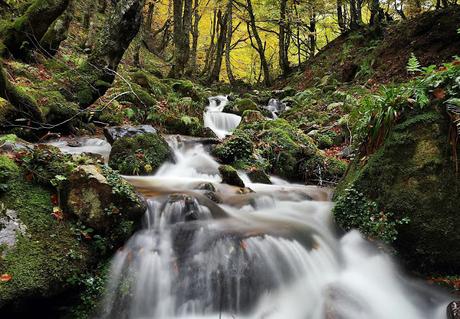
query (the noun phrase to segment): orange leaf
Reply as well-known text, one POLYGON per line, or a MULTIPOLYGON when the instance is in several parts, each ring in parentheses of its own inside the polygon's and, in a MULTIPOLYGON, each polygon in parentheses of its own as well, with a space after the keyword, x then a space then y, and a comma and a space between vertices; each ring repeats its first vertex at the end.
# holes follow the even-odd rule
POLYGON ((4 275, 3 273, 0 277, 0 282, 7 282, 11 280, 12 278, 12 276, 6 273, 4 275))
POLYGON ((58 196, 56 194, 52 194, 51 197, 51 201, 54 206, 57 206, 58 204, 58 196))
POLYGON ((446 94, 445 90, 441 88, 437 88, 433 91, 433 96, 434 94, 435 98, 441 100, 445 98, 446 94))

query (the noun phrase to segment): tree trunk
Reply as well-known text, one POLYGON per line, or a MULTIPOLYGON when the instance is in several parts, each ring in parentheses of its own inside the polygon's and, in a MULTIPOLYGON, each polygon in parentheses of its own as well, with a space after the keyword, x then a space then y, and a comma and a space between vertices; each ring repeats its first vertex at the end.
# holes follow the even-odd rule
MULTIPOLYGON (((216 47, 215 61, 209 79, 210 83, 214 82, 219 81, 220 71, 221 71, 222 61, 224 54, 225 44, 227 43, 226 36, 227 38, 228 16, 228 11, 223 15, 219 9, 218 15, 219 35, 217 40, 216 47)), ((227 9, 228 10, 228 6, 227 9)))
POLYGON ((199 23, 201 19, 201 16, 199 10, 199 0, 194 0, 193 15, 193 25, 191 29, 192 39, 192 45, 190 54, 188 74, 194 78, 197 73, 197 55, 199 35, 199 23))
POLYGON ((202 76, 203 76, 207 75, 210 71, 214 55, 215 44, 214 42, 217 30, 217 11, 218 10, 214 9, 213 14, 213 19, 211 19, 212 23, 211 24, 211 31, 210 42, 207 52, 206 50, 206 55, 203 69, 201 75, 202 76))
POLYGON ((230 52, 231 54, 231 49, 233 33, 233 2, 232 0, 228 0, 227 7, 227 17, 228 21, 227 28, 227 34, 225 48, 225 59, 227 75, 229 80, 230 84, 235 84, 236 82, 234 75, 232 71, 231 59, 230 52))
POLYGON ((190 56, 190 36, 192 16, 192 0, 173 0, 174 29, 173 33, 174 51, 173 64, 169 76, 175 78, 181 77, 184 73, 186 67, 190 56))
POLYGON ((343 10, 343 1, 341 0, 337 0, 337 15, 338 25, 341 32, 342 33, 344 33, 346 30, 346 24, 344 19, 343 10))
POLYGON ((264 83, 267 87, 271 84, 271 80, 269 66, 265 56, 265 49, 257 29, 256 21, 253 9, 251 0, 247 0, 247 9, 249 16, 249 24, 252 34, 257 44, 253 46, 259 54, 261 62, 261 66, 264 76, 264 83))
POLYGON ((8 80, 7 74, 3 67, 1 59, 0 60, 0 97, 10 102, 13 106, 15 115, 19 116, 19 117, 28 119, 38 123, 43 123, 43 116, 36 102, 25 93, 18 88, 8 80))
POLYGON ((289 72, 290 70, 288 58, 288 45, 286 31, 287 24, 286 21, 286 14, 287 0, 280 0, 280 9, 279 32, 278 40, 279 52, 279 65, 282 73, 285 77, 289 72))
POLYGON ((118 65, 123 55, 133 39, 139 31, 142 18, 143 0, 119 0, 112 15, 108 18, 96 42, 95 47, 85 63, 77 70, 79 78, 75 79, 72 90, 76 94, 76 98, 79 104, 83 108, 88 107, 104 94, 114 81, 118 65))
MULTIPOLYGON (((0 34, 0 38, 3 38, 3 42, 8 51, 16 58, 27 60, 30 56, 30 52, 34 49, 38 47, 39 43, 53 22, 66 10, 70 0, 35 0, 28 8, 24 14, 6 27, 0 34)), ((6 53, 1 51, 2 55, 6 53)))
POLYGON ((57 19, 53 23, 45 34, 40 41, 40 49, 50 56, 54 56, 57 52, 62 41, 66 40, 68 35, 70 24, 73 18, 73 4, 71 1, 66 11, 57 19))
POLYGON ((309 39, 309 45, 310 57, 312 57, 315 55, 316 49, 316 14, 314 13, 312 13, 310 18, 309 33, 308 37, 309 39))
POLYGON ((359 28, 357 5, 357 0, 350 0, 350 29, 354 30, 358 28, 359 28))

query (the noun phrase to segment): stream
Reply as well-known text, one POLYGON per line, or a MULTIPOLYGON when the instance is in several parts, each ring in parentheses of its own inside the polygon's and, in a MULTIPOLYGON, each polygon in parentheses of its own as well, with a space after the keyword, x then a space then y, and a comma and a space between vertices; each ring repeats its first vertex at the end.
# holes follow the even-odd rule
MULTIPOLYGON (((144 217, 142 229, 135 233, 113 258, 101 318, 124 319, 214 318, 297 319, 442 319, 450 297, 423 282, 404 275, 393 258, 363 238, 359 232, 353 231, 339 235, 332 219, 331 189, 293 184, 276 177, 271 177, 272 185, 252 183, 243 172, 239 172, 247 189, 222 184, 218 169, 219 165, 199 139, 182 136, 167 136, 167 140, 174 152, 175 161, 166 163, 152 176, 124 176, 127 180, 148 198, 148 209, 144 217)), ((219 138, 226 137, 239 123, 241 119, 238 115, 221 113, 228 99, 220 96, 212 98, 204 116, 205 125, 213 130, 219 138)), ((106 145, 100 144, 106 155, 106 145)))

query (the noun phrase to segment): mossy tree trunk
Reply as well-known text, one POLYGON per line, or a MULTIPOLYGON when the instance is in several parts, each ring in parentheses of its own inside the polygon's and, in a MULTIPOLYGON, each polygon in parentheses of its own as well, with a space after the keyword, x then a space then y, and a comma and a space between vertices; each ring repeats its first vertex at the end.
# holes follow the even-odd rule
POLYGON ((73 18, 73 6, 70 2, 67 9, 59 18, 54 21, 40 41, 40 49, 51 56, 54 56, 57 52, 62 41, 67 39, 69 27, 71 22, 73 18))
POLYGON ((106 22, 87 61, 77 70, 78 76, 74 80, 72 86, 71 91, 75 93, 74 97, 82 108, 88 107, 104 94, 112 84, 115 78, 117 68, 126 50, 139 31, 142 18, 143 0, 120 0, 117 4, 113 12, 106 22))
POLYGON ((39 46, 39 42, 43 37, 51 25, 66 9, 69 3, 69 0, 35 0, 29 7, 23 15, 11 23, 2 31, 0 35, 6 48, 5 52, 11 53, 14 57, 25 60, 30 57, 30 52, 39 46))
MULTIPOLYGON (((37 124, 43 122, 43 117, 40 111, 39 107, 36 102, 25 93, 20 90, 20 88, 15 87, 8 79, 7 74, 5 70, 2 65, 2 61, 0 59, 0 97, 10 102, 14 109, 11 113, 14 113, 16 117, 31 120, 37 124)), ((4 126, 8 126, 8 123, 0 123, 4 126)))

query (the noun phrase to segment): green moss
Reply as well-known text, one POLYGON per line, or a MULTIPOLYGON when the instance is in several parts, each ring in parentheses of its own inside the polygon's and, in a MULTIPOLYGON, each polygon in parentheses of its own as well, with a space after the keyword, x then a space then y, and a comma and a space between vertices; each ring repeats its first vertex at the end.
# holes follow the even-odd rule
POLYGON ((137 175, 141 174, 151 174, 163 164, 166 160, 170 158, 171 154, 169 147, 162 137, 157 134, 144 134, 129 138, 122 138, 118 139, 113 143, 109 161, 109 166, 123 174, 137 175))
MULTIPOLYGON (((454 273, 459 266, 460 252, 455 247, 460 238, 454 226, 459 224, 458 205, 460 201, 460 180, 455 171, 455 164, 452 160, 452 147, 446 142, 450 125, 442 115, 434 111, 419 111, 407 115, 403 122, 395 126, 382 146, 364 164, 356 161, 352 164, 346 177, 337 190, 336 199, 344 194, 346 188, 352 188, 363 195, 367 200, 375 202, 379 209, 386 213, 391 212, 393 221, 409 217, 410 223, 395 226, 398 233, 394 246, 402 256, 408 266, 419 271, 435 271, 441 273, 454 273)), ((341 226, 344 222, 342 218, 336 219, 341 226)), ((347 214, 358 214, 350 209, 347 214)))
POLYGON ((227 112, 236 114, 241 115, 246 111, 250 110, 254 111, 258 110, 257 105, 255 102, 248 98, 238 98, 234 101, 232 101, 226 106, 224 111, 227 112))
POLYGON ((67 285, 66 278, 81 271, 83 265, 88 257, 88 250, 80 244, 72 231, 69 223, 56 221, 52 216, 53 208, 51 201, 52 192, 41 186, 31 184, 22 179, 22 173, 9 180, 9 191, 5 194, 0 196, 0 201, 7 207, 16 211, 21 222, 25 224, 27 228, 26 234, 19 236, 15 247, 8 251, 0 266, 0 273, 7 273, 13 276, 11 280, 0 285, 0 305, 14 301, 21 298, 36 296, 46 297, 61 292, 67 285))
POLYGON ((347 168, 347 163, 338 159, 331 157, 327 157, 319 153, 300 164, 299 173, 303 176, 305 181, 309 182, 314 183, 334 184, 340 180, 344 174, 347 168))
POLYGON ((223 165, 219 166, 219 172, 222 178, 222 182, 227 184, 230 185, 241 187, 245 187, 244 183, 239 176, 237 170, 231 166, 229 165, 223 165))
POLYGON ((0 135, 0 143, 9 142, 14 143, 18 139, 16 135, 14 134, 8 134, 4 135, 0 135))
POLYGON ((244 161, 248 160, 252 157, 253 149, 253 143, 250 138, 246 133, 242 132, 237 132, 224 140, 224 142, 216 146, 213 150, 213 154, 218 158, 224 163, 229 164, 239 161, 244 161))

